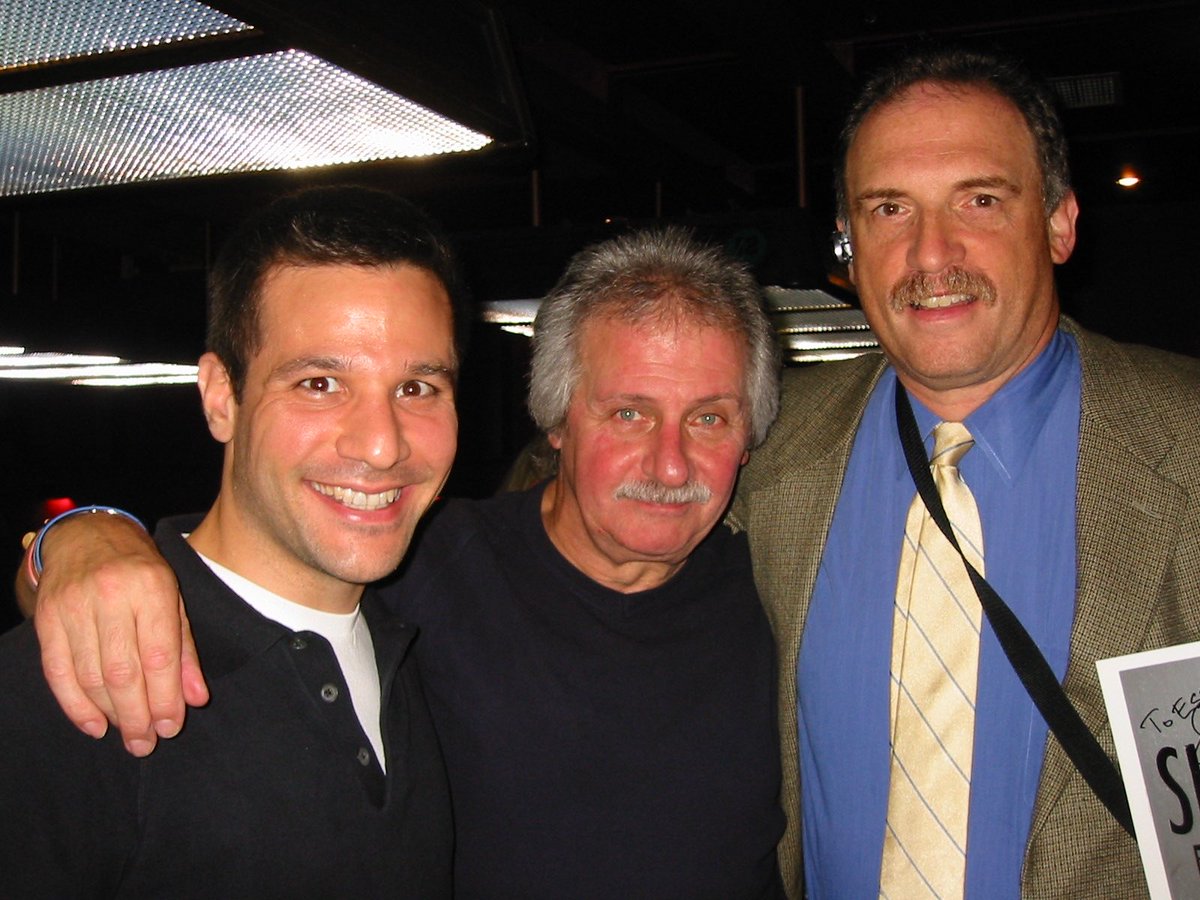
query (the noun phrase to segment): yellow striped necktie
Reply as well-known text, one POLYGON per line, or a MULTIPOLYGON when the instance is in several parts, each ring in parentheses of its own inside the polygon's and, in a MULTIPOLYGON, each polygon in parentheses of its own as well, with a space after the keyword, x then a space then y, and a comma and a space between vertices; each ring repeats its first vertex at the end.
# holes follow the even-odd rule
MULTIPOLYGON (((891 764, 886 828, 879 895, 894 900, 919 897, 958 898, 963 897, 979 645, 981 606, 961 558, 932 520, 918 494, 908 512, 897 582, 891 664, 891 764)), ((958 470, 958 461, 975 443, 963 424, 942 422, 934 430, 935 446, 931 464, 935 484, 962 551, 980 573, 984 574, 982 533, 977 506, 958 470)))

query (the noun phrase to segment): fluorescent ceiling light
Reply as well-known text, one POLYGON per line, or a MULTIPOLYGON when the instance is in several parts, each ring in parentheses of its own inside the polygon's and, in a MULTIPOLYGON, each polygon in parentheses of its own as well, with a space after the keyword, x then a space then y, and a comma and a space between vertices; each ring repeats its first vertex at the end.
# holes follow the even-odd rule
POLYGON ((134 363, 112 356, 54 353, 22 353, 20 348, 0 348, 0 380, 61 381, 76 385, 107 386, 119 387, 164 384, 195 383, 197 376, 198 366, 169 363, 134 363), (6 354, 5 350, 17 350, 6 354))
MULTIPOLYGON (((777 335, 785 361, 804 363, 843 359, 878 350, 878 342, 860 310, 822 290, 764 286, 763 292, 769 319, 777 335)), ((482 321, 499 327, 504 332, 532 337, 533 323, 541 301, 536 299, 484 301, 479 314, 482 321)))
POLYGON ((195 371, 179 373, 161 372, 136 372, 124 375, 117 374, 98 376, 71 378, 70 384, 80 386, 116 387, 135 387, 183 384, 195 384, 197 379, 195 371))
POLYGON ((22 67, 250 30, 252 26, 192 0, 143 0, 133 3, 108 0, 6 0, 0 7, 0 69, 22 67))
POLYGON ((503 300, 489 301, 484 304, 479 314, 480 319, 485 322, 502 325, 528 324, 533 322, 540 305, 540 299, 526 299, 522 300, 503 300))
MULTIPOLYGON (((474 151, 491 144, 493 139, 301 49, 286 50, 156 69, 154 54, 146 53, 146 70, 0 93, 0 197, 211 175, 308 168, 474 151)), ((3 0, 0 4, 0 75, 66 64, 79 77, 78 59, 112 56, 178 42, 216 40, 254 27, 190 0, 146 0, 136 3, 115 3, 110 0, 3 0)))
MULTIPOLYGON (((191 0, 0 0, 0 197, 212 175, 320 167, 474 151, 494 143, 492 136, 465 126, 304 50, 288 48, 267 22, 248 23, 191 0)), ((62 380, 75 384, 123 385, 195 382, 196 366, 132 364, 118 358, 25 353, 23 347, 0 347, 0 379, 62 380)), ((274 18, 292 21, 285 5, 274 18)))
POLYGON ((500 325, 501 331, 529 338, 533 338, 534 330, 532 325, 500 325))
POLYGON ((41 369, 57 366, 109 365, 121 362, 120 357, 101 355, 72 354, 52 352, 25 353, 22 348, 17 348, 17 354, 8 354, 0 355, 0 369, 41 369))
POLYGON ((0 369, 0 379, 15 380, 35 380, 40 381, 61 380, 79 383, 80 379, 109 379, 136 376, 140 378, 170 378, 174 380, 196 381, 197 367, 175 364, 157 363, 129 364, 36 367, 23 369, 0 369))
POLYGON ((873 346, 869 348, 841 351, 822 350, 818 351, 790 351, 785 348, 784 357, 787 362, 808 364, 813 363, 840 361, 855 358, 869 352, 878 352, 878 346, 873 346))
POLYGON ((32 90, 0 96, 0 196, 218 174, 302 168, 476 150, 490 144, 491 139, 305 52, 290 51, 32 90))

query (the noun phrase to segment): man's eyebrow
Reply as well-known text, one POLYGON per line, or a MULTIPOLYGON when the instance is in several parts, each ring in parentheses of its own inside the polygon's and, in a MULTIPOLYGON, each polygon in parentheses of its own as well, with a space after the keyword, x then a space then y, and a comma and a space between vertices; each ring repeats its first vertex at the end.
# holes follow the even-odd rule
MULTIPOLYGON (((352 360, 344 357, 322 356, 310 356, 297 358, 283 362, 273 370, 270 376, 272 380, 289 380, 303 374, 318 372, 340 373, 349 371, 352 367, 352 360)), ((435 361, 419 361, 410 364, 404 373, 409 376, 438 377, 454 380, 457 375, 457 370, 454 366, 435 361)))
POLYGON ((451 381, 457 380, 458 370, 456 366, 438 362, 418 362, 409 367, 408 374, 429 377, 443 377, 451 381))
POLYGON ((961 180, 954 186, 959 190, 969 190, 982 188, 989 189, 1002 188, 1016 195, 1022 194, 1022 190, 1020 186, 1011 180, 1003 176, 982 176, 961 180))
MULTIPOLYGON (((1021 187, 1010 179, 999 175, 993 176, 979 176, 960 180, 954 184, 954 189, 958 191, 982 189, 1004 189, 1016 195, 1023 193, 1021 187)), ((906 192, 896 188, 881 187, 877 188, 869 187, 853 197, 855 204, 873 200, 892 200, 901 199, 907 196, 906 192)))
POLYGON ((271 380, 287 380, 300 374, 314 371, 341 372, 347 371, 350 367, 349 360, 341 357, 321 356, 301 357, 283 362, 272 371, 270 376, 271 380))
POLYGON ((724 401, 732 401, 738 403, 742 402, 743 398, 741 394, 734 392, 727 393, 715 394, 697 398, 693 402, 695 406, 724 401))
POLYGON ((904 197, 904 192, 895 187, 869 187, 864 191, 858 193, 854 199, 859 200, 893 200, 897 197, 904 197))
MULTIPOLYGON (((604 402, 656 403, 656 398, 638 393, 618 393, 606 398, 599 398, 604 402)), ((691 401, 691 405, 695 406, 724 401, 732 401, 741 403, 743 399, 741 395, 735 392, 715 394, 695 398, 691 401)))
POLYGON ((896 199, 904 197, 905 193, 897 188, 868 188, 856 195, 853 199, 855 203, 859 203, 869 200, 883 200, 896 199))

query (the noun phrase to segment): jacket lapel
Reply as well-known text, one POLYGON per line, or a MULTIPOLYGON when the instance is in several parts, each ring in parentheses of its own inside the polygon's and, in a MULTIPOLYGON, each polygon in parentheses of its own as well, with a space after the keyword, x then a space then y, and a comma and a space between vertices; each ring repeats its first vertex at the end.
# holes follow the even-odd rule
MULTIPOLYGON (((1096 660, 1135 651, 1144 647, 1186 500, 1180 487, 1160 474, 1159 466, 1172 449, 1173 438, 1157 413, 1139 378, 1120 348, 1108 340, 1079 331, 1068 319, 1063 326, 1078 340, 1083 372, 1079 454, 1076 491, 1077 589, 1068 668, 1063 688, 1083 720, 1112 758, 1116 755, 1095 667, 1096 660)), ((1049 738, 1029 841, 1035 841, 1075 770, 1056 740, 1049 738)))

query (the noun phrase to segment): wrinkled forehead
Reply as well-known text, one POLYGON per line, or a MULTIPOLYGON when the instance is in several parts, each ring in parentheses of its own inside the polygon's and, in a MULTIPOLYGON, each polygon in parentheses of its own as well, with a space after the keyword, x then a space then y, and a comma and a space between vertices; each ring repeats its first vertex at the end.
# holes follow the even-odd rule
POLYGON ((652 320, 630 321, 612 317, 590 321, 580 334, 580 380, 575 386, 573 400, 603 395, 626 396, 686 405, 707 398, 729 398, 739 407, 745 404, 749 352, 739 335, 725 328, 691 320, 652 320))

